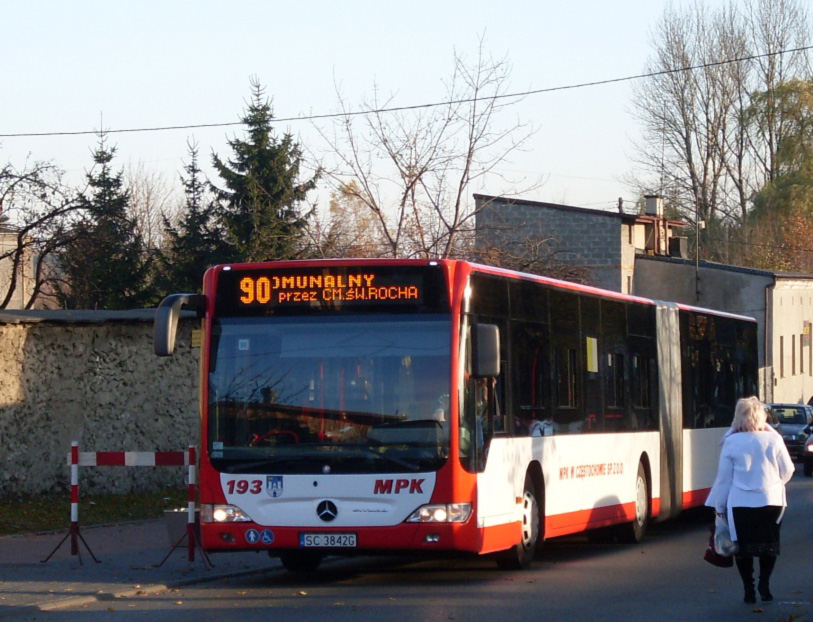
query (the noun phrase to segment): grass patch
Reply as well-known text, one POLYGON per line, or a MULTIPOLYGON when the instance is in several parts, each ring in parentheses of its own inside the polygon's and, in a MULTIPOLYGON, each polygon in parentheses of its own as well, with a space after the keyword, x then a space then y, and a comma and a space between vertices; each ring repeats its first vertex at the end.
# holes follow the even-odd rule
MULTIPOLYGON (((158 518, 163 517, 163 511, 167 509, 183 508, 187 506, 187 489, 172 489, 122 495, 88 495, 80 497, 79 506, 79 524, 85 526, 158 518)), ((0 536, 51 531, 67 530, 70 525, 70 494, 66 493, 58 496, 13 496, 0 498, 0 536)))

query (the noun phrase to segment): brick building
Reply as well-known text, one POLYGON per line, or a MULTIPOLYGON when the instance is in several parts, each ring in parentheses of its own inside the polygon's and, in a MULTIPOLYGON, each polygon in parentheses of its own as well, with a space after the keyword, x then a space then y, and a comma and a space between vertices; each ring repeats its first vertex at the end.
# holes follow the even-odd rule
POLYGON ((620 210, 613 212, 550 203, 475 194, 476 214, 476 248, 481 251, 491 245, 507 248, 515 247, 519 250, 527 239, 549 240, 549 248, 560 262, 577 265, 589 271, 591 284, 602 288, 625 293, 632 293, 636 254, 680 254, 685 252, 685 240, 673 234, 685 223, 665 219, 659 197, 647 197, 647 214, 633 214, 620 210))

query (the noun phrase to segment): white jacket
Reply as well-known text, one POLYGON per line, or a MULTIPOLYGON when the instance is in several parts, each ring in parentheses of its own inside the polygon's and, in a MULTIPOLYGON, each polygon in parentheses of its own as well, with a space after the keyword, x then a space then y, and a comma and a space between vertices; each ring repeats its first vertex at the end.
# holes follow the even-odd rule
POLYGON ((714 508, 719 513, 727 513, 732 540, 737 540, 734 525, 732 507, 740 507, 787 506, 785 484, 793 477, 795 467, 782 438, 774 429, 757 432, 737 432, 726 435, 720 458, 717 476, 705 504, 714 508))

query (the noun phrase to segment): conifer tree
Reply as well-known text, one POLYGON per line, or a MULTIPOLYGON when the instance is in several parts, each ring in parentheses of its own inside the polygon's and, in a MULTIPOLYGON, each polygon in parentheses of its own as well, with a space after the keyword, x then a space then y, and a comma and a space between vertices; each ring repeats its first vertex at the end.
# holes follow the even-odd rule
POLYGON ((184 168, 186 176, 181 176, 185 194, 185 204, 178 222, 174 224, 164 217, 164 248, 159 252, 157 286, 163 295, 173 292, 198 292, 201 288, 203 275, 207 267, 228 260, 228 250, 223 239, 223 232, 217 225, 215 218, 216 205, 207 193, 206 183, 198 163, 198 149, 196 144, 188 144, 190 161, 184 168))
POLYGON ((308 192, 315 187, 319 172, 306 181, 300 181, 300 170, 303 158, 301 149, 289 133, 279 139, 274 136, 272 124, 273 114, 269 100, 265 97, 263 88, 256 80, 252 80, 252 98, 242 120, 246 128, 247 136, 245 140, 235 139, 228 141, 234 156, 225 162, 214 153, 213 164, 225 187, 212 186, 220 206, 220 215, 229 243, 232 247, 232 261, 256 261, 296 258, 303 246, 302 242, 311 212, 303 212, 301 206, 308 192))
POLYGON ((149 265, 141 238, 137 233, 134 220, 128 215, 129 194, 123 186, 122 172, 113 173, 111 163, 115 155, 115 148, 107 148, 103 132, 93 156, 94 166, 86 175, 87 184, 86 193, 79 194, 78 203, 85 217, 72 228, 72 240, 58 257, 63 280, 58 286, 57 296, 61 306, 71 309, 120 309, 137 308, 151 301, 151 293, 147 288, 149 265))

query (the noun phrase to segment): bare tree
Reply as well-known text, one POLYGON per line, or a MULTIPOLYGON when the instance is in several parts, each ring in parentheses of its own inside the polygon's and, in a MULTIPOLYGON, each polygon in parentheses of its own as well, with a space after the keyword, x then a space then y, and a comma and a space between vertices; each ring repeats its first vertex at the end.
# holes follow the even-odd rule
POLYGON ((332 192, 327 218, 323 220, 317 219, 309 225, 309 236, 314 249, 313 254, 319 257, 348 257, 355 258, 378 257, 386 253, 387 249, 382 247, 382 239, 377 222, 373 214, 363 203, 358 200, 359 190, 354 180, 332 192))
POLYGON ((27 164, 20 171, 9 164, 0 169, 0 276, 0 308, 31 308, 51 305, 57 275, 54 269, 53 255, 71 241, 71 222, 80 216, 81 208, 74 192, 67 189, 62 183, 61 171, 50 163, 27 164))
POLYGON ((517 121, 506 127, 499 125, 499 119, 518 100, 502 99, 507 90, 510 67, 506 60, 496 60, 486 54, 481 38, 476 59, 470 66, 461 55, 455 55, 453 75, 447 85, 447 103, 441 106, 421 107, 394 112, 384 110, 393 104, 394 97, 383 98, 376 87, 371 101, 362 102, 362 108, 372 111, 360 116, 350 109, 340 92, 338 98, 341 115, 331 134, 317 127, 338 165, 325 169, 335 188, 372 215, 383 241, 382 255, 394 257, 451 257, 460 255, 473 231, 474 208, 469 194, 471 185, 498 172, 498 168, 515 150, 520 150, 533 133, 529 126, 517 121))
MULTIPOLYGON (((749 37, 760 54, 750 64, 753 76, 751 93, 762 92, 768 97, 781 85, 795 78, 807 79, 811 77, 810 58, 802 49, 810 44, 809 16, 799 0, 751 0, 746 6, 749 37)), ((764 122, 755 124, 751 148, 754 157, 759 166, 761 177, 759 187, 775 179, 777 172, 776 154, 783 137, 787 130, 788 123, 775 99, 771 99, 764 105, 764 122)))
POLYGON ((730 242, 735 240, 748 216, 754 194, 776 174, 776 150, 786 127, 777 107, 760 107, 764 117, 757 124, 751 113, 754 94, 773 91, 793 75, 810 75, 806 55, 798 50, 809 42, 809 23, 799 0, 749 0, 742 9, 736 2, 713 12, 697 3, 681 11, 668 8, 653 34, 653 53, 646 70, 654 75, 637 86, 633 106, 644 129, 642 142, 636 146, 639 175, 634 182, 642 192, 661 192, 673 209, 691 223, 704 222, 707 226, 700 243, 705 258, 726 260, 730 242))
POLYGON ((125 184, 130 196, 129 214, 135 221, 137 234, 140 235, 147 249, 154 250, 161 246, 164 216, 172 223, 177 219, 182 201, 176 197, 172 188, 168 186, 165 178, 159 173, 155 171, 148 171, 142 163, 134 165, 129 165, 125 171, 125 184))
POLYGON ((729 51, 729 58, 749 58, 748 62, 730 63, 730 70, 737 73, 734 115, 727 141, 729 158, 725 161, 732 190, 731 200, 735 202, 738 215, 736 236, 741 237, 742 229, 747 223, 754 196, 775 179, 778 172, 777 153, 784 138, 793 125, 777 100, 777 92, 797 77, 810 78, 811 70, 807 53, 800 49, 809 44, 810 37, 808 16, 802 5, 795 0, 750 0, 739 14, 733 14, 740 28, 742 43, 729 51))
MULTIPOLYGON (((693 223, 696 217, 707 222, 720 217, 722 188, 725 178, 726 131, 733 104, 731 94, 735 89, 730 75, 720 63, 727 58, 728 46, 722 44, 720 34, 726 30, 726 24, 710 15, 702 5, 694 5, 684 14, 671 9, 667 10, 654 35, 654 54, 646 69, 655 76, 637 85, 634 104, 637 115, 644 128, 643 143, 638 146, 638 161, 654 190, 661 190, 678 210, 693 223), (702 67, 692 71, 685 71, 685 67, 702 67)), ((728 34, 724 40, 730 40, 734 35, 728 34)))

